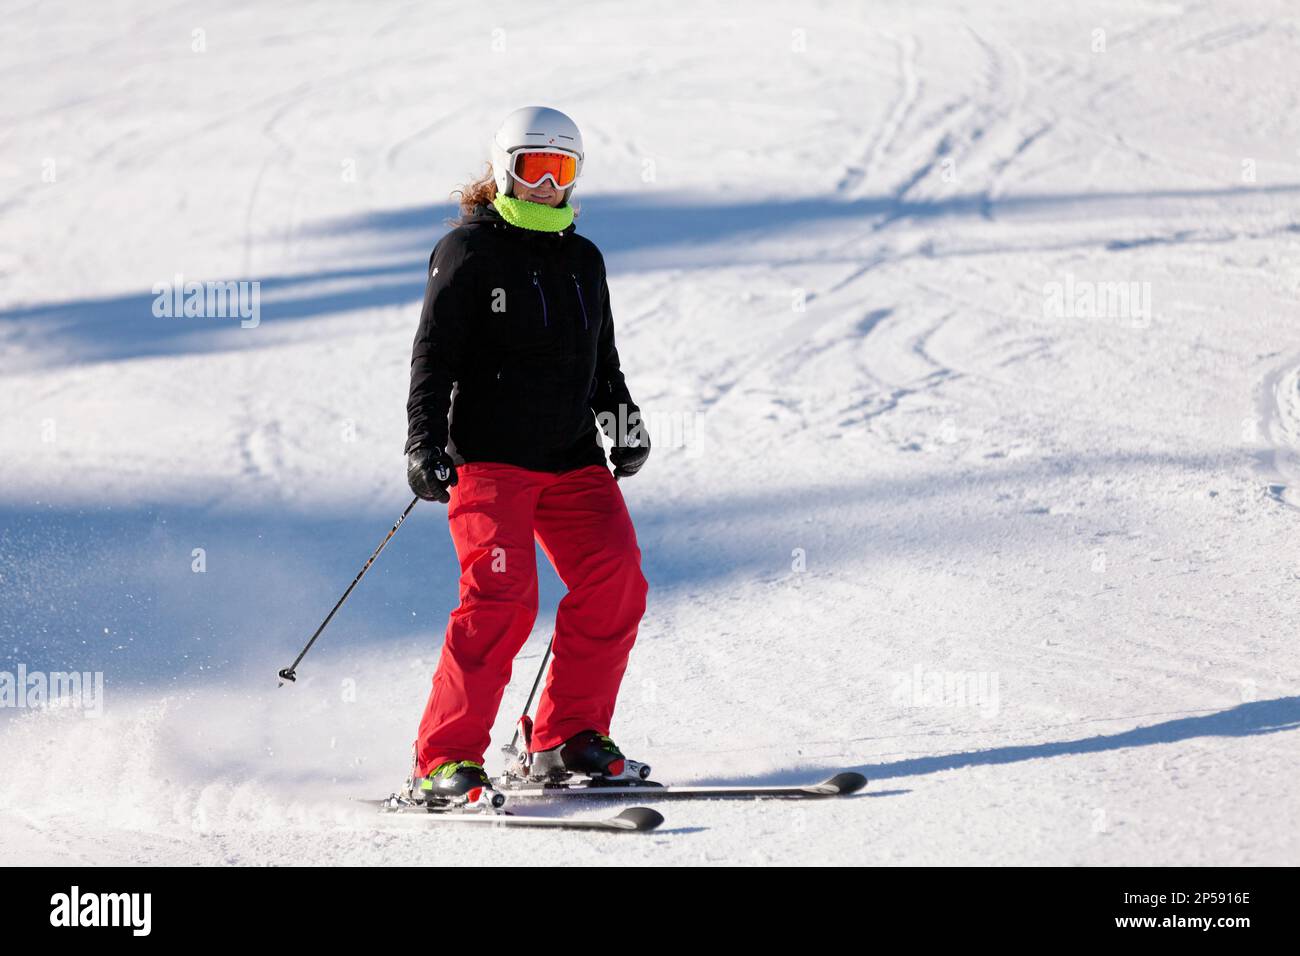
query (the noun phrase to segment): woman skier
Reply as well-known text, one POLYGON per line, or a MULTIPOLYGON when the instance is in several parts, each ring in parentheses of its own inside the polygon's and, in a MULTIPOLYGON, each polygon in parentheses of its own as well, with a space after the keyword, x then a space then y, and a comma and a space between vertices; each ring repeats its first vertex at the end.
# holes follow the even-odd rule
POLYGON ((575 232, 571 196, 585 159, 581 135, 571 118, 551 108, 529 107, 512 112, 497 130, 491 148, 491 173, 460 191, 461 217, 433 251, 411 368, 407 449, 409 486, 422 499, 447 503, 449 526, 460 566, 459 607, 452 612, 419 731, 408 795, 438 807, 488 806, 496 793, 482 763, 515 656, 530 634, 537 611, 536 539, 568 590, 556 613, 551 666, 534 721, 522 719, 523 751, 507 773, 532 779, 561 779, 571 774, 617 779, 639 776, 644 765, 626 759, 608 736, 615 700, 645 606, 647 590, 634 529, 615 479, 637 474, 651 448, 620 369, 603 258, 595 244, 575 232), (597 422, 611 442, 612 476, 597 431, 597 422))

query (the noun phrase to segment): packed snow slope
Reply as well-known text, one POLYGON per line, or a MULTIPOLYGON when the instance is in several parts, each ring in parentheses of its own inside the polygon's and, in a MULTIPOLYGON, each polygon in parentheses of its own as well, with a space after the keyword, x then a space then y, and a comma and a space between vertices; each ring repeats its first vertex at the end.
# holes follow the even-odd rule
MULTIPOLYGON (((554 24, 512 4, 15 3, 4 18, 0 92, 0 670, 103 672, 102 712, 33 706, 0 710, 0 859, 7 863, 418 864, 461 857, 483 863, 1300 864, 1300 661, 1298 657, 1300 378, 1300 23, 1294 3, 708 3, 675 6, 592 3, 554 24), (606 252, 622 362, 659 438, 646 470, 624 485, 653 591, 611 732, 627 751, 673 782, 801 781, 856 767, 873 780, 867 796, 821 804, 663 803, 667 825, 650 837, 446 830, 366 812, 349 798, 387 795, 401 779, 455 592, 456 569, 441 507, 420 505, 302 666, 296 686, 275 681, 408 501, 403 465, 407 368, 428 253, 454 210, 448 191, 481 170, 491 129, 509 110, 535 102, 573 114, 587 138, 579 227, 606 252), (260 320, 155 316, 153 287, 176 278, 260 282, 260 320)), ((537 628, 518 665, 495 730, 492 770, 537 669, 561 586, 547 568, 537 628)))

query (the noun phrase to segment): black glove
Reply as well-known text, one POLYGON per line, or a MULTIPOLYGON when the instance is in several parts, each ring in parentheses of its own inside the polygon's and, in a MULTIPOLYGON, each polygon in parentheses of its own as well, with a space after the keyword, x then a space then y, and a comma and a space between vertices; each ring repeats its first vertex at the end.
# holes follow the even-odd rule
POLYGON ((615 467, 614 474, 616 479, 635 475, 646 461, 650 452, 650 444, 649 431, 642 426, 638 413, 636 423, 631 425, 623 441, 612 446, 609 453, 610 460, 615 467))
POLYGON ((408 455, 407 477, 410 488, 419 497, 424 500, 448 503, 450 498, 446 489, 459 483, 455 466, 451 458, 440 448, 417 448, 408 455))

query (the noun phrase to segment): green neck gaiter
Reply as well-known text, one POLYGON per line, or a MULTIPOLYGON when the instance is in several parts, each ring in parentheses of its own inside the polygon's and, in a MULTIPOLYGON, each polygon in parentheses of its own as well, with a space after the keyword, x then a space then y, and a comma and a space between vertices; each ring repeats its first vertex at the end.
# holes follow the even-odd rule
POLYGON ((538 231, 557 232, 562 231, 572 224, 574 216, 573 207, 567 203, 558 207, 553 207, 498 194, 493 202, 494 207, 508 223, 526 229, 538 231))

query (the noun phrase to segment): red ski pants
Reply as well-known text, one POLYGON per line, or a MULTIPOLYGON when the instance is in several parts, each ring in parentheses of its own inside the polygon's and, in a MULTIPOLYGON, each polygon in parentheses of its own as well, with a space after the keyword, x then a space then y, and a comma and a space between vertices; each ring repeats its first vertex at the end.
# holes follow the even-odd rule
POLYGON ((608 735, 617 694, 647 601, 647 583, 640 569, 640 552, 622 494, 607 467, 595 465, 561 473, 538 472, 500 463, 470 462, 458 468, 458 484, 450 489, 449 525, 461 569, 459 607, 452 612, 417 739, 417 772, 423 776, 441 763, 454 760, 482 761, 490 742, 490 733, 516 656, 530 634, 537 613, 538 586, 534 538, 539 543, 568 590, 556 613, 552 661, 534 722, 532 750, 548 750, 587 728, 608 735))

